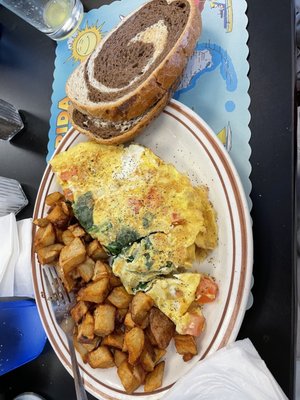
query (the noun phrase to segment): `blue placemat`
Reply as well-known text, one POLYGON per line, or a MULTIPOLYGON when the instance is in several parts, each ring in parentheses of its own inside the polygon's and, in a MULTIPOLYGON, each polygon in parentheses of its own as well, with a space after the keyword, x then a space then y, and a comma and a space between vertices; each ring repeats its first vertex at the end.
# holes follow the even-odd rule
MULTIPOLYGON (((228 151, 240 175, 250 208, 251 202, 249 195, 252 187, 249 178, 251 170, 249 159, 251 152, 249 141, 251 134, 248 126, 250 119, 249 107, 250 99, 248 94, 249 82, 247 75, 249 67, 247 60, 248 52, 247 42, 248 38, 246 10, 247 6, 246 0, 223 0, 215 1, 195 0, 202 12, 203 30, 193 55, 189 62, 185 73, 174 98, 187 105, 200 115, 214 130, 228 151)), ((53 88, 48 150, 47 160, 51 157, 55 148, 70 127, 67 113, 68 101, 65 92, 65 85, 67 78, 77 65, 89 55, 103 36, 118 24, 120 20, 146 1, 144 0, 120 0, 86 13, 78 30, 70 39, 57 43, 53 88)))

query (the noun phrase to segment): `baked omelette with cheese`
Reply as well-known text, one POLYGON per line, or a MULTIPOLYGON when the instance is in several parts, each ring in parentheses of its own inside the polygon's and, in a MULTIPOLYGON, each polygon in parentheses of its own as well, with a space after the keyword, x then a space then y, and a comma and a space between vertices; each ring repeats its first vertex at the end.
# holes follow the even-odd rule
POLYGON ((216 214, 209 200, 207 187, 193 187, 188 177, 178 172, 174 166, 166 163, 154 154, 151 150, 135 143, 127 147, 102 145, 94 142, 83 142, 55 156, 50 162, 67 199, 71 201, 74 214, 86 231, 101 244, 112 257, 111 263, 114 274, 120 278, 124 286, 129 293, 144 291, 153 299, 159 309, 167 315, 175 324, 178 333, 200 334, 204 326, 204 320, 199 303, 203 303, 204 296, 209 302, 215 298, 217 287, 211 278, 194 272, 187 272, 192 266, 198 252, 205 253, 215 248, 217 244, 217 233, 216 214))

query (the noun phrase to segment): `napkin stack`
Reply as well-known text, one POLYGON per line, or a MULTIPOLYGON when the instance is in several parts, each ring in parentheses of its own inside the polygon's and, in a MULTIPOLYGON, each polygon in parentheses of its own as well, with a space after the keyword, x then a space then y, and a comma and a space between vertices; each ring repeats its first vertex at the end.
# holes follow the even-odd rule
POLYGON ((166 400, 208 400, 288 400, 282 390, 261 358, 249 339, 245 339, 231 344, 219 350, 199 363, 188 372, 183 378, 179 379, 176 383, 163 399, 166 400))
POLYGON ((14 214, 12 213, 0 218, 0 297, 11 297, 15 296, 20 297, 34 297, 34 293, 32 281, 31 266, 32 223, 32 218, 22 220, 17 222, 14 214))

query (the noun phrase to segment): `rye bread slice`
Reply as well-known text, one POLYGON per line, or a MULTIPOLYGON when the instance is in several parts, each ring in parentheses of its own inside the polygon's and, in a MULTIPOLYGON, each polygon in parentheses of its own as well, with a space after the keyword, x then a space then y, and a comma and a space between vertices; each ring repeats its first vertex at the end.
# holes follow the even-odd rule
POLYGON ((126 18, 101 42, 89 58, 78 67, 71 75, 67 82, 66 88, 67 94, 76 109, 86 114, 112 121, 127 121, 142 115, 162 98, 182 73, 189 57, 192 53, 201 30, 201 20, 199 12, 194 0, 151 0, 126 18))
POLYGON ((104 120, 83 113, 71 105, 69 107, 69 114, 73 127, 93 140, 103 144, 119 144, 124 143, 132 139, 148 126, 150 122, 160 114, 167 104, 171 96, 171 92, 168 92, 153 106, 143 115, 128 121, 115 123, 111 121, 104 120), (122 130, 122 126, 129 126, 128 129, 122 130), (104 124, 104 128, 100 126, 104 124))

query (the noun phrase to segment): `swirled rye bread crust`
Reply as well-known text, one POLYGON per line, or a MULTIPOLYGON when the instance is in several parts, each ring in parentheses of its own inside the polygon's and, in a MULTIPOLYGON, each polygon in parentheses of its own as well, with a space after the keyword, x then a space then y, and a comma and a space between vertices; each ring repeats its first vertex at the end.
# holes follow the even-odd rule
POLYGON ((82 132, 88 134, 100 142, 117 143, 127 140, 134 136, 162 111, 170 97, 196 44, 201 28, 201 19, 194 0, 152 0, 141 7, 122 21, 97 47, 88 59, 79 66, 72 74, 68 80, 66 90, 72 105, 70 112, 71 119, 75 127, 82 132))

